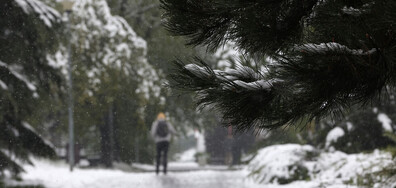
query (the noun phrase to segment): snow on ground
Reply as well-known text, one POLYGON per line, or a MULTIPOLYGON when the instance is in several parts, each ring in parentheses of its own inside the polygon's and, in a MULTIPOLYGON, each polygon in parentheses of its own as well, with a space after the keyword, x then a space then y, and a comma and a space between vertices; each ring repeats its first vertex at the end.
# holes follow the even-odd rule
POLYGON ((202 171, 180 172, 170 172, 165 176, 161 174, 158 176, 151 172, 146 173, 126 172, 117 170, 103 169, 81 169, 77 168, 72 172, 70 172, 68 166, 66 164, 59 162, 51 162, 43 160, 34 160, 35 166, 25 166, 26 173, 21 176, 25 181, 43 185, 47 188, 131 188, 187 188, 207 188, 211 187, 220 188, 255 188, 262 187, 246 179, 245 180, 246 172, 242 171, 212 171, 208 170, 202 171))
MULTIPOLYGON (((72 173, 66 164, 59 162, 51 162, 43 160, 34 160, 35 166, 25 166, 26 173, 21 176, 29 185, 40 184, 48 188, 293 188, 297 187, 306 188, 318 188, 317 182, 309 182, 299 181, 284 185, 270 184, 262 185, 255 183, 246 177, 248 172, 244 170, 230 171, 215 171, 209 170, 201 171, 179 172, 171 172, 166 175, 156 175, 152 172, 146 173, 137 173, 125 172, 117 170, 103 169, 82 169, 76 168, 72 173)), ((325 188, 342 188, 347 187, 340 185, 329 185, 325 188)))
MULTIPOLYGON (((168 162, 168 170, 171 171, 182 171, 197 170, 201 170, 201 169, 197 163, 193 162, 168 162)), ((155 170, 155 165, 136 163, 132 163, 132 167, 139 170, 149 172, 154 172, 155 170)))
POLYGON ((304 166, 303 161, 308 152, 314 152, 314 147, 307 145, 303 146, 295 144, 289 144, 285 145, 276 145, 267 147, 259 150, 257 155, 248 165, 247 169, 252 172, 250 176, 257 182, 267 183, 278 182, 278 179, 282 178, 286 179, 290 179, 298 172, 293 169, 290 169, 290 167, 304 166))
MULTIPOLYGON (((229 166, 225 165, 208 165, 200 166, 198 163, 194 162, 169 162, 168 165, 168 170, 174 172, 198 171, 212 170, 215 171, 227 171, 231 170, 242 169, 242 167, 240 166, 233 166, 231 169, 229 166)), ((137 171, 154 172, 155 170, 155 166, 153 165, 136 163, 132 163, 131 166, 134 169, 139 170, 137 171)))
POLYGON ((308 145, 289 144, 266 147, 258 151, 258 153, 246 167, 238 170, 231 170, 227 168, 216 169, 214 166, 200 166, 193 162, 169 162, 169 168, 170 172, 165 176, 161 174, 158 176, 154 174, 154 165, 140 165, 147 169, 140 169, 146 172, 129 172, 120 170, 95 168, 87 169, 76 168, 73 172, 69 172, 69 167, 63 162, 53 162, 46 160, 33 159, 34 166, 24 165, 26 172, 22 174, 23 183, 36 184, 40 184, 48 188, 107 188, 111 187, 120 188, 128 187, 139 188, 219 188, 316 188, 320 187, 333 188, 356 188, 357 177, 372 173, 377 172, 382 168, 393 164, 391 154, 376 150, 372 153, 348 154, 339 151, 331 152, 322 152, 308 145), (293 180, 281 185, 280 184, 288 178, 293 180))
POLYGON ((191 148, 181 153, 176 155, 177 160, 181 162, 191 162, 195 161, 195 156, 197 152, 197 150, 195 148, 191 148))
POLYGON ((296 185, 297 182, 303 184, 304 180, 310 180, 305 182, 306 186, 301 187, 320 187, 324 185, 326 187, 330 186, 341 187, 354 187, 358 180, 358 176, 363 177, 366 175, 378 172, 388 166, 394 164, 391 154, 386 152, 381 152, 377 150, 372 153, 347 154, 339 151, 331 152, 326 152, 320 151, 308 145, 288 144, 283 145, 277 145, 271 146, 261 149, 253 160, 251 161, 246 169, 250 172, 250 177, 256 181, 266 184, 292 182, 286 185, 296 185))

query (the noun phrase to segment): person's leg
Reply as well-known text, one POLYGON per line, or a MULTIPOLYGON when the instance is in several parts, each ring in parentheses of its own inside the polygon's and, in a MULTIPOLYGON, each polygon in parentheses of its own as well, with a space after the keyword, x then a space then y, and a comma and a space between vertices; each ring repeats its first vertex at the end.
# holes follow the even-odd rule
POLYGON ((169 147, 169 142, 164 142, 163 149, 164 154, 163 159, 163 164, 164 168, 163 171, 165 175, 167 172, 167 155, 169 147))
POLYGON ((158 176, 160 163, 161 151, 161 145, 160 143, 156 143, 156 173, 158 176))

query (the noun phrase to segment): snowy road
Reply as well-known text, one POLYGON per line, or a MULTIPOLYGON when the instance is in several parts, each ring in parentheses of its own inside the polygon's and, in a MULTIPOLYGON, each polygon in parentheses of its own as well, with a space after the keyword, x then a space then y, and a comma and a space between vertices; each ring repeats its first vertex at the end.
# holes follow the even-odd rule
POLYGON ((147 173, 125 172, 117 170, 95 169, 76 169, 71 173, 68 168, 64 163, 57 163, 45 161, 35 161, 35 167, 31 166, 25 166, 26 173, 21 176, 25 181, 31 184, 39 184, 43 185, 47 188, 212 188, 255 188, 259 186, 246 179, 246 173, 242 171, 209 171, 177 172, 170 172, 165 176, 161 174, 157 176, 153 172, 147 173))
POLYGON ((203 171, 196 172, 191 172, 171 173, 166 176, 157 176, 151 173, 141 174, 127 174, 123 177, 115 178, 104 178, 97 181, 91 184, 86 184, 85 187, 95 187, 99 188, 103 187, 114 187, 125 188, 129 187, 140 188, 212 188, 245 188, 252 187, 243 177, 243 175, 239 172, 225 172, 203 171))
POLYGON ((13 185, 29 184, 27 185, 42 185, 46 188, 297 188, 316 188, 320 187, 333 188, 355 188, 355 186, 350 186, 335 182, 331 183, 323 183, 316 181, 309 182, 307 181, 296 181, 292 183, 284 185, 270 184, 260 185, 252 182, 251 178, 247 178, 247 172, 243 170, 227 171, 204 170, 200 171, 182 172, 171 172, 166 175, 156 175, 152 172, 141 173, 135 172, 125 172, 120 170, 102 169, 82 169, 76 168, 72 173, 64 162, 53 162, 42 160, 34 160, 35 166, 26 165, 24 168, 27 172, 22 174, 23 182, 9 182, 13 185))

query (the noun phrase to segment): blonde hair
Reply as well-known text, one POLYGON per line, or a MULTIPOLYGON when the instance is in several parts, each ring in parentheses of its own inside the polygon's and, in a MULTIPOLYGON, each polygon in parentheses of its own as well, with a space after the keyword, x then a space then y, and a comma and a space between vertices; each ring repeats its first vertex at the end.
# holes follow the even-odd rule
POLYGON ((165 120, 165 114, 161 112, 157 115, 157 120, 165 120))

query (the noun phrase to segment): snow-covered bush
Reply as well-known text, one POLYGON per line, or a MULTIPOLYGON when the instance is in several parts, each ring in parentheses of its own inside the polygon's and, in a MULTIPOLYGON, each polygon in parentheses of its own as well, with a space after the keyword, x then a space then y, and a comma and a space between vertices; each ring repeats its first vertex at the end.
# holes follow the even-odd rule
POLYGON ((289 183, 293 181, 300 180, 305 180, 309 178, 308 173, 310 162, 316 154, 315 148, 311 146, 307 145, 289 144, 283 145, 276 145, 267 147, 259 150, 255 158, 250 162, 247 169, 251 172, 249 176, 253 178, 256 181, 263 183, 277 183, 284 184, 289 183))
POLYGON ((372 153, 347 154, 339 151, 329 152, 323 152, 319 154, 320 151, 308 145, 287 144, 283 145, 276 145, 262 148, 255 157, 249 164, 247 169, 250 173, 250 177, 254 180, 263 184, 276 183, 283 184, 301 180, 308 180, 319 185, 334 184, 373 185, 381 183, 387 182, 386 177, 378 173, 395 163, 390 153, 380 151, 376 150, 372 153))

